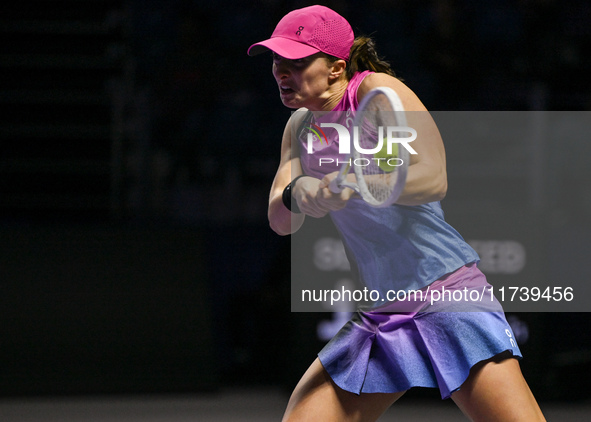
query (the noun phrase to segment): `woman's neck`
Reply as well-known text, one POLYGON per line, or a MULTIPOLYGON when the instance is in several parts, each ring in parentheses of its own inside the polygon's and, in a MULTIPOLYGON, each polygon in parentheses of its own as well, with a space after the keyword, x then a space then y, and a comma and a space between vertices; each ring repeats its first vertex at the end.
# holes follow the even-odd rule
POLYGON ((328 112, 333 110, 339 103, 342 99, 345 94, 348 85, 348 81, 345 77, 336 81, 329 86, 325 94, 319 98, 317 109, 311 111, 324 111, 328 112))

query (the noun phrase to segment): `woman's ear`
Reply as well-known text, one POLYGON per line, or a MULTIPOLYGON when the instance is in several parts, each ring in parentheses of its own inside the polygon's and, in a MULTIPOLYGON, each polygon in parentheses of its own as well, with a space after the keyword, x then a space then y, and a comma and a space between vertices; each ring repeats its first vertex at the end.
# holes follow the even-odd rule
POLYGON ((345 60, 339 59, 331 63, 331 69, 330 76, 329 76, 331 80, 336 80, 340 78, 344 73, 346 69, 347 64, 345 60))

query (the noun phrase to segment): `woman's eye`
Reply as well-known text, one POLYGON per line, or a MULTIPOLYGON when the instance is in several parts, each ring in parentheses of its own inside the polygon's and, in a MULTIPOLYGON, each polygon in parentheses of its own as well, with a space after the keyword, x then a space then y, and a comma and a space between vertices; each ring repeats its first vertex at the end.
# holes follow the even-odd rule
POLYGON ((283 61, 296 67, 301 67, 306 66, 308 62, 307 58, 293 59, 287 59, 282 57, 275 53, 273 53, 272 58, 274 63, 277 64, 283 61))
POLYGON ((294 65, 299 67, 303 66, 307 64, 307 61, 304 59, 293 59, 295 60, 291 60, 294 65))

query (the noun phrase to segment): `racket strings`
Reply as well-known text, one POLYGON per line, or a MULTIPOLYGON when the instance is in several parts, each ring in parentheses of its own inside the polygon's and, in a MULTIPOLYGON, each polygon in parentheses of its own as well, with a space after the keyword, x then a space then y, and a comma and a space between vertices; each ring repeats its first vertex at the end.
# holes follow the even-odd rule
POLYGON ((361 149, 372 152, 366 153, 358 152, 356 171, 363 177, 357 179, 363 195, 369 195, 372 202, 383 203, 390 197, 398 182, 398 165, 399 165, 397 144, 393 144, 389 152, 387 140, 387 128, 397 126, 396 116, 388 99, 383 95, 377 95, 370 101, 360 117, 358 142, 361 149))

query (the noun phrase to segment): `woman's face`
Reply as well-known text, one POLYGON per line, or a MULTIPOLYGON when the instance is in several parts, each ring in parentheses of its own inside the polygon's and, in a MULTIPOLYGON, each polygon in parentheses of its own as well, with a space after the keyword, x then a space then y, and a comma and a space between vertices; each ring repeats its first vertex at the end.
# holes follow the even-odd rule
POLYGON ((301 59, 290 60, 273 53, 273 74, 280 90, 280 97, 284 105, 291 108, 295 108, 306 107, 312 110, 321 110, 323 105, 326 101, 329 85, 328 81, 331 73, 331 66, 322 53, 318 53, 301 59))

